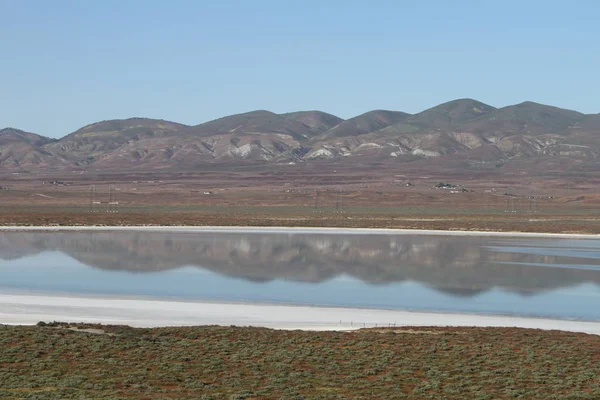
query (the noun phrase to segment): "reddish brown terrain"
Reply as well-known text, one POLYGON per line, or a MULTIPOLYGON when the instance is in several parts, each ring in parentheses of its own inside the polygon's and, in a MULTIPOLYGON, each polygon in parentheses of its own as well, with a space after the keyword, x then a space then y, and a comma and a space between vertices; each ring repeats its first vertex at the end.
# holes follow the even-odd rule
POLYGON ((335 172, 322 167, 318 176, 308 175, 298 166, 283 173, 248 171, 214 172, 179 174, 170 173, 149 175, 133 174, 97 175, 68 174, 51 176, 40 177, 23 175, 7 176, 2 185, 10 189, 0 191, 0 223, 6 225, 242 225, 263 226, 327 226, 425 229, 451 229, 583 233, 600 233, 600 215, 598 211, 598 196, 593 182, 577 183, 559 179, 548 180, 536 186, 503 177, 496 183, 490 178, 469 179, 447 175, 439 179, 422 177, 409 180, 391 171, 372 175, 365 171, 338 168, 335 172), (440 179, 457 187, 437 188, 440 179))
POLYGON ((4 399, 54 399, 77 398, 147 399, 417 399, 597 399, 600 395, 600 337, 595 335, 507 328, 456 328, 410 327, 360 330, 349 332, 310 332, 231 327, 179 327, 150 329, 80 324, 40 323, 39 326, 0 326, 0 340, 3 350, 0 354, 0 373, 3 378, 0 395, 4 399))

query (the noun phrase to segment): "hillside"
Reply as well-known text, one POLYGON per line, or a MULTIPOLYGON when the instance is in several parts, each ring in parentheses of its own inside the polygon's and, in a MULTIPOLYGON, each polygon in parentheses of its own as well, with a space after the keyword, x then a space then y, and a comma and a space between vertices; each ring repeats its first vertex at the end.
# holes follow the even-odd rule
POLYGON ((263 110, 258 110, 250 112, 228 116, 215 120, 211 121, 183 130, 183 133, 200 137, 207 137, 222 134, 250 135, 271 134, 276 134, 287 135, 297 140, 303 140, 313 136, 313 132, 311 128, 305 124, 294 119, 263 110))
POLYGON ((143 118, 102 121, 88 125, 57 140, 10 128, 4 129, 0 141, 0 165, 8 170, 33 169, 47 167, 82 168, 110 170, 197 169, 207 165, 242 165, 250 168, 257 163, 300 164, 312 160, 334 160, 357 165, 356 160, 395 163, 438 158, 448 166, 454 161, 477 160, 478 166, 511 165, 511 160, 567 158, 573 163, 584 162, 588 165, 600 155, 600 114, 586 115, 579 112, 531 102, 497 108, 473 99, 459 99, 441 104, 413 115, 398 111, 374 110, 346 120, 321 111, 301 111, 281 114, 260 110, 228 116, 193 126, 168 121, 143 118))
POLYGON ((86 165, 102 159, 112 152, 124 145, 144 139, 164 137, 183 129, 185 125, 167 121, 143 118, 129 118, 131 119, 102 121, 85 126, 59 140, 45 145, 45 150, 52 154, 63 157, 78 165, 86 165))
POLYGON ((381 110, 374 110, 349 119, 340 123, 324 133, 319 139, 328 139, 352 136, 356 136, 373 132, 394 124, 395 124, 405 119, 411 115, 403 112, 381 110))
POLYGON ((460 125, 484 116, 496 110, 496 108, 481 102, 471 99, 460 99, 438 105, 415 115, 408 119, 407 123, 423 128, 437 129, 441 129, 453 127, 459 127, 460 125))
POLYGON ((597 131, 600 126, 600 114, 595 114, 591 115, 587 115, 582 119, 578 123, 574 124, 573 128, 582 131, 597 131))
MULTIPOLYGON (((483 133, 487 135, 498 134, 505 136, 512 134, 527 135, 554 134, 566 134, 570 128, 585 118, 584 114, 578 112, 540 104, 532 102, 524 102, 519 104, 498 109, 466 124, 466 129, 483 133)), ((600 124, 595 126, 589 126, 593 129, 600 128, 600 124)))
POLYGON ((344 121, 343 119, 331 114, 320 111, 302 111, 298 112, 294 112, 281 115, 286 119, 299 122, 309 127, 315 136, 325 132, 344 121))
POLYGON ((28 168, 45 167, 66 164, 65 160, 50 153, 43 146, 55 143, 55 140, 35 134, 12 128, 0 129, 0 166, 11 168, 28 168))

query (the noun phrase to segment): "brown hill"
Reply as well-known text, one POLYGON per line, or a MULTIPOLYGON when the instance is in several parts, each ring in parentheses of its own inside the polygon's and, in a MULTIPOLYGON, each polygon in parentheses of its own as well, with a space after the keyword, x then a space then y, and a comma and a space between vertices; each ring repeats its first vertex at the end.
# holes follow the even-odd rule
POLYGON ((447 102, 424 111, 415 115, 408 119, 407 123, 421 128, 440 129, 451 127, 459 127, 460 125, 486 115, 496 110, 496 108, 481 102, 471 99, 460 99, 447 102))
POLYGON ((55 142, 55 140, 32 133, 27 132, 12 128, 0 129, 0 166, 8 168, 18 168, 41 167, 60 165, 66 164, 66 161, 59 157, 53 155, 43 148, 42 146, 55 142))
POLYGON ((578 123, 574 124, 573 128, 577 130, 587 132, 600 133, 600 114, 594 114, 592 115, 587 115, 578 123))
POLYGON ((298 140, 305 140, 313 136, 314 133, 309 126, 292 118, 286 118, 285 115, 280 115, 267 111, 259 110, 240 114, 232 115, 198 125, 182 130, 179 134, 186 135, 192 135, 198 137, 206 137, 225 134, 244 135, 256 135, 271 134, 286 135, 298 140))
POLYGON ((505 136, 514 134, 525 135, 556 134, 566 134, 572 126, 576 125, 580 121, 586 116, 578 112, 540 104, 532 102, 524 102, 516 105, 504 107, 488 113, 473 121, 466 123, 464 129, 484 133, 488 136, 493 135, 498 135, 505 136))
POLYGON ((109 153, 118 149, 124 145, 141 140, 151 138, 158 138, 168 136, 186 127, 185 125, 168 121, 143 118, 129 118, 131 119, 103 121, 88 125, 70 134, 59 140, 46 145, 44 150, 69 160, 78 165, 90 164, 105 157, 109 153))
POLYGON ((162 120, 139 118, 103 121, 86 126, 58 140, 54 140, 12 129, 5 129, 0 140, 0 166, 10 168, 29 168, 86 166, 90 168, 120 170, 131 168, 152 169, 197 169, 208 163, 218 165, 251 165, 255 163, 300 163, 316 159, 329 159, 353 165, 385 161, 401 162, 441 157, 459 162, 466 159, 497 165, 509 165, 512 159, 534 159, 538 157, 566 157, 572 160, 571 165, 578 164, 573 160, 585 160, 587 166, 597 164, 588 161, 600 157, 600 115, 585 115, 578 112, 531 102, 527 102, 498 109, 473 99, 460 99, 444 103, 413 115, 396 111, 374 110, 346 120, 320 111, 303 111, 281 114, 261 110, 228 116, 194 126, 190 126, 162 120), (367 162, 357 164, 356 157, 367 162))
POLYGON ((309 127, 314 134, 318 135, 325 132, 344 121, 342 118, 320 111, 302 111, 298 112, 294 112, 280 115, 287 119, 299 122, 309 127))
POLYGON ((186 132, 184 134, 160 138, 146 139, 126 144, 105 155, 102 160, 92 165, 107 168, 113 168, 117 166, 121 168, 132 167, 153 168, 196 168, 207 163, 226 163, 246 161, 265 162, 273 161, 284 153, 301 147, 300 143, 288 135, 270 134, 257 134, 223 133, 204 137, 200 136, 196 137, 186 132))
POLYGON ((411 115, 403 112, 383 110, 374 110, 349 119, 342 122, 337 125, 318 137, 319 140, 325 140, 351 136, 356 136, 373 132, 380 130, 388 126, 395 124, 408 118, 411 115))

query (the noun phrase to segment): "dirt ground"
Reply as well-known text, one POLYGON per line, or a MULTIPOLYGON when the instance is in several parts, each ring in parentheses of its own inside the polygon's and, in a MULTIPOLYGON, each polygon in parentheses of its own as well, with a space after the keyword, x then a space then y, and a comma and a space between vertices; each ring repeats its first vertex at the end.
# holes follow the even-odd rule
POLYGON ((430 175, 383 173, 370 177, 363 172, 325 170, 317 176, 306 176, 295 170, 286 172, 260 171, 252 173, 234 170, 225 172, 185 173, 122 174, 85 176, 79 173, 59 177, 18 175, 0 176, 0 225, 139 225, 312 226, 497 231, 576 233, 600 233, 600 195, 593 180, 547 179, 542 183, 522 178, 430 175))
POLYGON ((208 211, 173 211, 147 210, 142 212, 94 213, 73 210, 61 212, 23 211, 0 211, 0 225, 9 226, 149 226, 257 226, 379 228, 481 231, 600 234, 600 215, 592 218, 566 214, 507 215, 483 214, 478 215, 460 214, 428 215, 424 217, 417 214, 367 212, 361 213, 335 213, 330 211, 314 214, 309 211, 289 212, 285 210, 270 209, 266 211, 230 208, 226 210, 208 211))

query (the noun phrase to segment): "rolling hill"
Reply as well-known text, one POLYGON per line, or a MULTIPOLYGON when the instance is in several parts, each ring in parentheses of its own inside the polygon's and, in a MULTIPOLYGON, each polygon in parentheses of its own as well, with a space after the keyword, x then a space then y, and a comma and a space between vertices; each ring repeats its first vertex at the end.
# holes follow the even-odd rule
POLYGON ((484 115, 466 124, 467 129, 480 132, 488 135, 493 134, 500 134, 504 136, 511 134, 529 135, 552 134, 566 134, 570 128, 585 118, 584 114, 578 112, 540 104, 532 102, 524 102, 519 104, 498 109, 493 112, 484 115))
POLYGON ((325 139, 323 140, 353 136, 357 136, 377 131, 406 119, 411 115, 403 112, 382 110, 374 110, 368 112, 341 122, 324 133, 317 139, 325 139))
POLYGON ((129 118, 131 119, 102 121, 85 126, 59 140, 47 144, 44 149, 50 153, 68 160, 77 165, 85 165, 93 163, 104 158, 109 154, 130 143, 150 138, 161 138, 174 133, 186 127, 185 125, 167 121, 143 118, 129 118))
POLYGON ((471 99, 460 99, 438 105, 415 115, 408 119, 407 123, 424 128, 441 129, 455 127, 459 127, 460 125, 487 115, 491 112, 496 111, 496 108, 481 102, 471 99))
POLYGON ((59 165, 65 165, 69 163, 61 157, 57 156, 46 150, 44 146, 50 145, 57 140, 45 137, 35 134, 12 128, 0 129, 0 166, 7 168, 28 168, 45 167, 59 165))
POLYGON ((301 111, 282 114, 261 110, 232 115, 192 126, 161 120, 142 118, 102 121, 88 125, 59 139, 53 139, 11 128, 0 130, 0 166, 6 170, 39 169, 46 167, 120 170, 135 169, 199 169, 204 165, 235 164, 250 166, 254 163, 297 164, 317 159, 356 164, 356 159, 395 163, 441 157, 445 160, 476 160, 480 164, 506 165, 515 160, 560 157, 576 160, 593 160, 600 156, 600 114, 585 115, 579 112, 531 102, 497 108, 472 99, 459 99, 441 104, 413 115, 400 111, 374 110, 346 120, 321 111, 301 111))
POLYGON ((309 127, 315 136, 323 133, 329 130, 344 121, 342 118, 320 111, 302 111, 298 112, 294 112, 281 115, 286 119, 299 122, 309 127))

